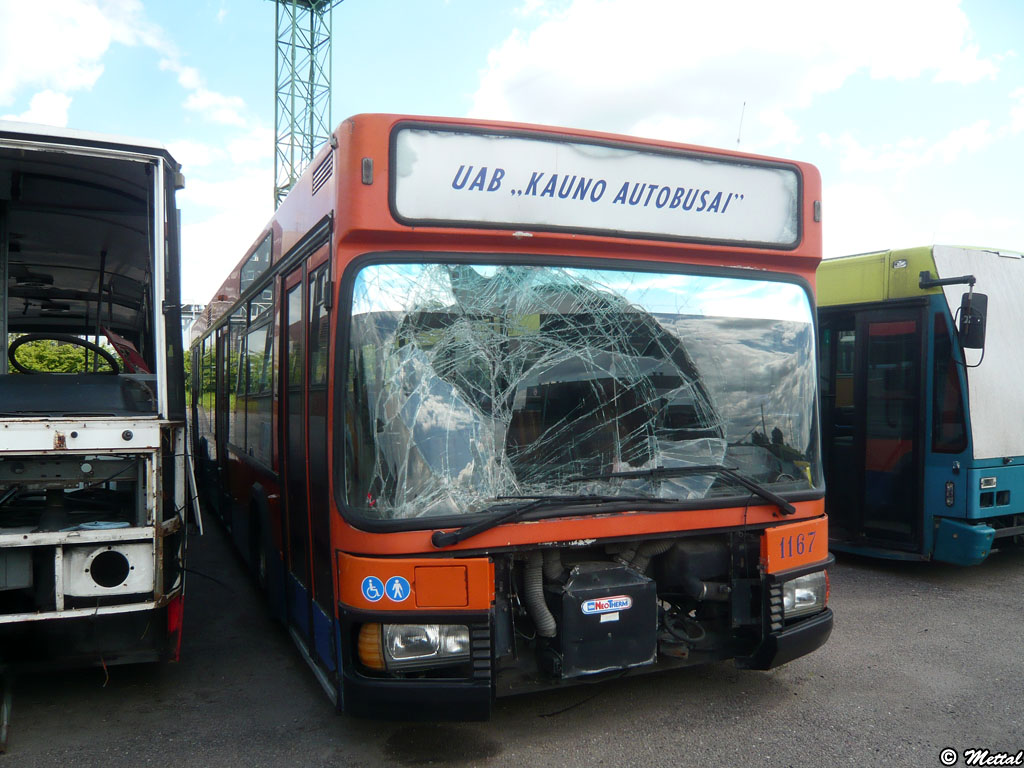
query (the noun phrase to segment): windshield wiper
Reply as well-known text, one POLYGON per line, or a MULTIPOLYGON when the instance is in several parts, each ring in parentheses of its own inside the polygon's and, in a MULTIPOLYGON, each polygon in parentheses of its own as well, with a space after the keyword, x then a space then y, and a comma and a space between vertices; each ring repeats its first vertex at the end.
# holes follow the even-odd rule
POLYGON ((635 470, 614 472, 569 478, 569 482, 576 482, 617 478, 644 478, 653 479, 668 478, 696 474, 714 473, 728 478, 778 507, 781 514, 791 515, 796 513, 796 508, 789 502, 764 486, 737 472, 735 468, 718 465, 691 465, 679 467, 657 467, 645 470, 635 470))
POLYGON ((480 512, 489 516, 479 521, 448 532, 439 530, 432 532, 431 543, 438 548, 448 547, 505 523, 513 521, 534 510, 546 507, 568 506, 583 504, 598 504, 620 502, 664 503, 671 500, 658 499, 644 496, 623 496, 581 494, 575 495, 515 496, 503 496, 497 498, 508 501, 531 499, 525 503, 514 504, 510 506, 504 501, 486 508, 480 512))

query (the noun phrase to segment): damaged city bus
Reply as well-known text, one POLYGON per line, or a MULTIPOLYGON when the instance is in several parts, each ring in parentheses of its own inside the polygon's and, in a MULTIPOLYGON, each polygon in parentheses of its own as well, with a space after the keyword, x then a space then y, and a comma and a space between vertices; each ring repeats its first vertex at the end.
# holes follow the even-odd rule
POLYGON ((936 245, 828 259, 818 268, 823 447, 832 548, 891 559, 930 559, 962 565, 980 564, 994 548, 1024 545, 1024 389, 1019 385, 1024 379, 1024 260, 1018 252, 936 245))
POLYGON ((365 717, 484 718, 494 697, 619 675, 733 659, 740 668, 769 669, 815 650, 829 635, 827 528, 817 426, 817 391, 812 281, 820 256, 820 177, 811 165, 619 136, 492 122, 363 114, 342 123, 209 305, 193 354, 195 436, 201 490, 219 513, 273 607, 339 709, 365 717))
POLYGON ((0 124, 0 324, 6 344, 0 363, 0 665, 7 669, 118 664, 178 657, 182 615, 186 491, 184 374, 179 306, 178 220, 174 196, 182 178, 172 157, 160 146, 107 136, 10 122, 0 124))

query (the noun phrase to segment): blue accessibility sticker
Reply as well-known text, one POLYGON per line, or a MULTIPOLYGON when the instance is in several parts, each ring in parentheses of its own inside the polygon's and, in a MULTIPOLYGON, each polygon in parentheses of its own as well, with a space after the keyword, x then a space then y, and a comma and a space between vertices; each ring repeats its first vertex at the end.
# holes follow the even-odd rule
POLYGON ((361 586, 362 595, 367 600, 371 602, 378 602, 384 595, 384 583, 378 578, 374 576, 368 576, 363 579, 361 586))
POLYGON ((389 599, 395 602, 402 602, 408 598, 411 592, 410 584, 408 580, 400 576, 393 576, 386 582, 385 591, 389 599))

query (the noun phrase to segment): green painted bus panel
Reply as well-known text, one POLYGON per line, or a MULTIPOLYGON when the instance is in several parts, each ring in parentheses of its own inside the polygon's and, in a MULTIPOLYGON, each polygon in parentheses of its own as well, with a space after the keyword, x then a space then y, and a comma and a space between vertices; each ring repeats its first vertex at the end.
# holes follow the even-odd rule
POLYGON ((877 253, 823 260, 817 269, 816 278, 819 306, 828 306, 876 301, 885 299, 887 273, 885 253, 877 253))
POLYGON ((891 251, 888 258, 889 274, 889 290, 887 298, 891 299, 906 298, 930 294, 939 294, 943 291, 940 286, 927 289, 919 288, 920 272, 929 271, 933 279, 938 276, 932 246, 921 247, 891 251), (897 262, 906 262, 906 267, 897 268, 897 262))
POLYGON ((931 246, 912 248, 856 255, 823 260, 818 268, 816 276, 819 306, 831 306, 864 303, 919 296, 941 292, 941 288, 919 289, 920 272, 929 271, 934 278, 937 273, 931 246))

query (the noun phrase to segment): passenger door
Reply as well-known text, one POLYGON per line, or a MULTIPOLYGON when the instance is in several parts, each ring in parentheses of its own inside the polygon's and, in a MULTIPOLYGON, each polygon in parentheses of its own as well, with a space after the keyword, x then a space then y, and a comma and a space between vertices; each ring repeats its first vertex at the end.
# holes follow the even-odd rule
POLYGON ((823 408, 827 491, 826 504, 837 538, 916 552, 921 546, 921 496, 923 415, 925 411, 922 400, 923 316, 919 307, 875 308, 852 312, 822 312, 824 393, 823 408))
POLYGON ((289 623, 306 642, 307 653, 329 671, 336 669, 334 633, 334 592, 330 516, 328 446, 328 391, 330 354, 330 291, 328 247, 326 243, 315 250, 304 263, 283 278, 282 327, 282 401, 281 405, 283 481, 285 490, 289 623))
POLYGON ((307 344, 305 264, 283 277, 281 316, 281 393, 282 475, 283 473, 287 581, 286 596, 289 625, 308 643, 311 633, 310 598, 311 585, 309 553, 310 535, 307 496, 306 401, 305 379, 307 344))
POLYGON ((919 546, 921 431, 923 405, 921 395, 922 327, 920 311, 892 310, 859 318, 865 344, 864 375, 865 384, 863 429, 864 433, 863 456, 865 473, 864 506, 864 533, 870 538, 882 540, 898 548, 914 549, 919 546))

